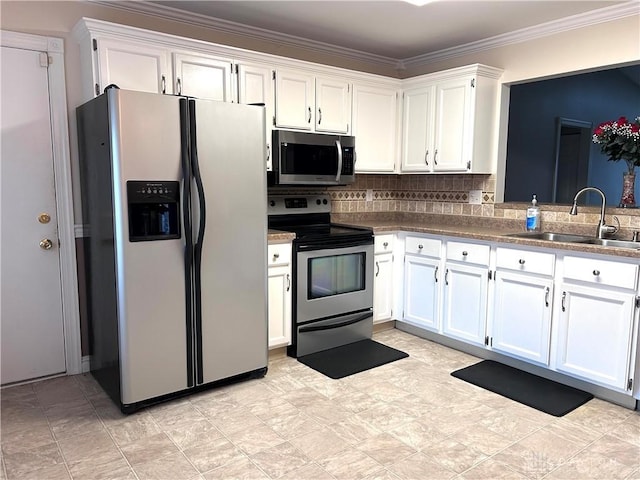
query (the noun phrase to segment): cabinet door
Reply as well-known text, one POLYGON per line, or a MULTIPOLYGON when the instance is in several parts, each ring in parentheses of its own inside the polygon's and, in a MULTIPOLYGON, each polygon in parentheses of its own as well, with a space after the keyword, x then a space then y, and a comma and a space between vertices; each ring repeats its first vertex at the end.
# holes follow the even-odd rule
POLYGON ((418 326, 434 331, 438 331, 440 327, 439 317, 440 305, 440 260, 432 258, 425 258, 409 255, 405 255, 405 291, 403 319, 418 326))
POLYGON ((267 157, 266 162, 268 171, 272 170, 271 148, 272 128, 274 120, 274 96, 272 75, 272 71, 268 66, 264 66, 252 64, 240 64, 238 67, 238 102, 244 104, 251 104, 262 103, 265 105, 266 125, 267 157))
POLYGON ((129 43, 118 40, 106 39, 97 39, 97 69, 99 76, 98 94, 102 93, 105 87, 111 84, 115 84, 122 89, 156 93, 172 94, 172 82, 169 67, 170 54, 166 49, 142 43, 129 43))
POLYGON ((553 296, 553 283, 550 278, 544 279, 535 276, 500 270, 496 272, 493 316, 490 333, 491 339, 491 346, 495 350, 516 356, 545 366, 549 365, 550 336, 551 318, 553 296))
POLYGON ((312 130, 315 121, 314 116, 314 78, 310 75, 302 73, 284 70, 278 70, 276 73, 276 87, 275 91, 276 99, 276 105, 275 109, 276 119, 276 126, 280 128, 292 128, 306 130, 312 130))
POLYGON ((441 83, 436 86, 435 152, 434 150, 434 171, 467 171, 467 161, 470 161, 470 146, 473 139, 470 138, 472 133, 471 124, 473 118, 471 105, 472 97, 471 77, 464 78, 441 83))
POLYGON ((420 89, 405 92, 404 98, 403 123, 403 134, 402 171, 409 172, 432 171, 435 152, 433 146, 434 124, 434 86, 420 89))
POLYGON ((374 257, 375 266, 374 281, 374 300, 373 311, 374 315, 373 319, 374 323, 381 321, 388 320, 392 317, 393 293, 393 256, 390 252, 383 254, 376 254, 374 257))
POLYGON ((443 333, 472 343, 484 345, 486 327, 488 284, 488 267, 466 265, 450 262, 445 265, 444 286, 444 319, 443 333))
POLYGON ((622 390, 626 390, 629 376, 635 295, 606 289, 606 287, 594 288, 580 285, 564 284, 560 298, 556 367, 560 371, 575 375, 622 390))
POLYGON ((356 139, 356 173, 365 172, 376 173, 374 172, 387 173, 395 172, 396 140, 397 119, 396 114, 397 90, 377 88, 365 86, 360 86, 356 84, 353 88, 353 123, 352 132, 356 139))
POLYGON ((315 83, 315 92, 316 96, 315 101, 316 106, 315 119, 315 130, 319 132, 328 132, 344 134, 348 134, 351 121, 351 96, 350 85, 347 81, 325 78, 316 78, 315 83))
POLYGON ((268 267, 268 327, 269 348, 281 347, 291 344, 291 272, 290 265, 287 266, 268 267))
POLYGON ((177 53, 173 55, 175 78, 175 93, 190 96, 198 98, 229 102, 233 101, 231 81, 232 63, 230 59, 217 58, 210 56, 177 53))

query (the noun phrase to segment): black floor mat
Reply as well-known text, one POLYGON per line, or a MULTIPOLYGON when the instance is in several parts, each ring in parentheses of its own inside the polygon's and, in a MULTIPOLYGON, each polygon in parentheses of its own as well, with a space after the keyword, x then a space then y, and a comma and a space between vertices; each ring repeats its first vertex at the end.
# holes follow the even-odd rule
POLYGON ((299 357, 297 360, 315 370, 333 379, 338 379, 373 368, 407 357, 408 354, 372 340, 368 339, 299 357))
POLYGON ((557 417, 565 415, 593 398, 592 394, 537 376, 491 360, 486 360, 471 366, 452 372, 451 375, 473 384, 528 406, 557 417))

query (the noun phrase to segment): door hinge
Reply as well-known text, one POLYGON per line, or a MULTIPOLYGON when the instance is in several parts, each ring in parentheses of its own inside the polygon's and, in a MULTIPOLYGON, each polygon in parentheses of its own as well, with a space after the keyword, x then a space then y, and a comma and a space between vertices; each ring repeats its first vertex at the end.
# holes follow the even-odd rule
POLYGON ((640 308, 640 296, 637 296, 635 302, 635 306, 636 308, 640 308))
POLYGON ((276 80, 276 71, 274 70, 272 70, 272 79, 275 80, 276 80))
POLYGON ((468 161, 467 164, 467 170, 470 170, 471 168, 471 161, 468 161))
POLYGON ((100 90, 99 85, 97 82, 95 85, 95 95, 98 96, 100 95, 100 90))
POLYGON ((50 59, 47 53, 45 52, 41 52, 39 55, 40 66, 43 67, 47 68, 50 62, 50 59))
POLYGON ((628 390, 632 390, 633 384, 633 380, 631 377, 629 380, 628 378, 627 389, 628 390))
POLYGON ((232 64, 232 71, 233 69, 236 75, 237 75, 239 70, 238 69, 238 64, 232 64))
POLYGON ((93 51, 97 51, 98 47, 97 45, 97 41, 95 38, 93 39, 92 40, 93 51))
POLYGON ((273 123, 274 128, 276 125, 276 119, 275 114, 272 119, 273 123))
POLYGON ((475 78, 473 78, 470 83, 472 88, 475 88, 475 78))
POLYGON ((493 274, 492 276, 492 272, 490 269, 488 272, 488 279, 491 280, 492 280, 493 274))
POLYGON ((490 337, 489 336, 485 336, 485 342, 484 342, 486 346, 489 346, 490 341, 490 337))

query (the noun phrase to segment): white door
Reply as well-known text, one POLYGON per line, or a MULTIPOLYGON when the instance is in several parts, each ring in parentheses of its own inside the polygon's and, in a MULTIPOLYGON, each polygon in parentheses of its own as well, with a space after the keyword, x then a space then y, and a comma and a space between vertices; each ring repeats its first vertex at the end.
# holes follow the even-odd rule
POLYGON ((291 274, 290 265, 283 266, 268 267, 268 312, 269 348, 275 348, 289 345, 291 342, 291 274))
POLYGON ((434 171, 467 171, 466 162, 471 158, 467 158, 470 133, 471 112, 471 78, 464 78, 439 84, 436 89, 436 112, 435 128, 436 132, 434 158, 434 171))
POLYGON ((174 69, 175 85, 174 92, 179 95, 184 95, 198 98, 229 102, 233 102, 231 79, 232 64, 231 60, 209 56, 199 55, 174 54, 174 69))
POLYGON ((2 141, 1 146, 1 277, 1 383, 6 384, 66 372, 65 349, 61 291, 61 278, 53 167, 52 138, 49 105, 49 96, 46 54, 34 51, 2 47, 1 90, 2 141))
POLYGON ((404 320, 425 328, 436 331, 440 328, 439 314, 440 300, 439 273, 440 259, 424 258, 407 254, 405 258, 405 277, 404 320))
POLYGON ((404 99, 403 136, 402 171, 429 171, 433 170, 435 152, 433 147, 434 111, 434 86, 406 92, 404 99))
POLYGON ((345 134, 349 134, 349 127, 351 120, 351 102, 350 85, 346 81, 322 78, 316 78, 316 118, 315 129, 319 132, 328 132, 345 134))
POLYGON ((393 292, 393 253, 383 253, 374 255, 375 268, 374 275, 374 302, 373 307, 374 317, 373 319, 374 323, 392 318, 393 292))
POLYGON ((488 268, 454 263, 448 263, 445 270, 444 287, 444 305, 443 330, 445 334, 470 342, 483 345, 485 340, 486 321, 487 315, 488 268))
POLYGON ((313 107, 315 103, 313 95, 314 93, 314 78, 307 74, 291 71, 280 70, 276 72, 276 127, 285 128, 293 128, 305 130, 312 130, 314 120, 313 107))

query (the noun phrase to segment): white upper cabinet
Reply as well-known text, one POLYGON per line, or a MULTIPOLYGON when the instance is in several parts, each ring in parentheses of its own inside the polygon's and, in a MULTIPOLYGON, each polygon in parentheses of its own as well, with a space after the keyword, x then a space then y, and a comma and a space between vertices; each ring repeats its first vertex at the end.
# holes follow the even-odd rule
POLYGON ((473 65, 422 76, 406 81, 403 101, 402 172, 437 172, 494 173, 497 157, 496 150, 498 79, 503 71, 480 65, 473 65))
POLYGON ((174 93, 198 98, 229 102, 233 101, 232 76, 232 60, 206 55, 198 55, 182 53, 173 53, 174 81, 174 93))
POLYGON ((98 74, 94 86, 94 95, 100 95, 106 86, 114 84, 122 89, 133 90, 155 93, 173 93, 170 65, 170 52, 166 48, 138 42, 133 43, 116 39, 104 38, 93 41, 95 56, 95 70, 98 74))
POLYGON ((272 170, 271 139, 271 134, 274 117, 274 90, 272 77, 273 73, 272 69, 267 65, 248 63, 242 63, 237 65, 238 82, 237 84, 238 102, 244 104, 264 104, 265 108, 266 122, 266 149, 267 155, 266 162, 268 171, 272 170))
POLYGON ((397 132, 397 108, 398 90, 394 88, 384 88, 355 83, 353 87, 352 132, 356 139, 356 173, 394 173, 396 168, 397 146, 396 138, 397 132))
POLYGON ((282 69, 276 69, 275 102, 275 126, 281 128, 344 134, 349 133, 349 128, 351 115, 350 104, 350 86, 348 82, 336 79, 315 76, 301 71, 282 69))

